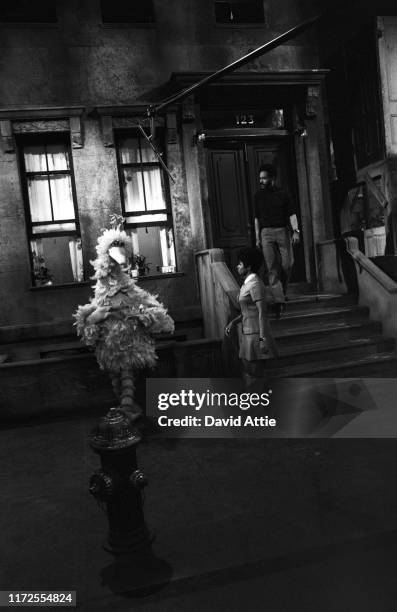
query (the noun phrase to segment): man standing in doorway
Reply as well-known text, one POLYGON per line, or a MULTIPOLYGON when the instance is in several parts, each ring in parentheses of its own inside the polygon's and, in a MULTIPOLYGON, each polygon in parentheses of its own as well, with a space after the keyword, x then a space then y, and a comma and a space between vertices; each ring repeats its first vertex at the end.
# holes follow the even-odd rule
POLYGON ((269 287, 273 297, 276 309, 276 317, 281 317, 285 309, 286 292, 294 260, 292 245, 299 243, 300 234, 297 219, 289 194, 284 190, 275 185, 276 175, 276 168, 270 164, 265 164, 259 168, 259 178, 260 188, 255 195, 255 231, 257 248, 262 248, 268 271, 269 287))

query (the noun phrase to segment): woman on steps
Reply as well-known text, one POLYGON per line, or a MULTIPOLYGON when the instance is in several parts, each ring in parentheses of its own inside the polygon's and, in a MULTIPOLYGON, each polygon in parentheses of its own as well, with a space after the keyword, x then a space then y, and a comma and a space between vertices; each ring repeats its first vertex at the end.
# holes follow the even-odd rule
POLYGON ((239 295, 241 314, 230 322, 225 328, 225 335, 230 336, 234 326, 241 322, 241 327, 239 356, 243 363, 243 377, 247 386, 259 380, 265 380, 266 364, 269 358, 278 356, 277 348, 271 332, 267 316, 267 310, 264 283, 257 274, 263 261, 263 257, 260 251, 255 248, 248 247, 241 250, 238 254, 238 260, 237 271, 243 282, 239 295))

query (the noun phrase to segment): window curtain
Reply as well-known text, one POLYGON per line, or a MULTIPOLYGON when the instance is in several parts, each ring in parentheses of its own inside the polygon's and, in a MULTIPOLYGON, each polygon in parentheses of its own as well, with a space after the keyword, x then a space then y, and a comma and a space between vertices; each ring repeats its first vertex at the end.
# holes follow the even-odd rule
POLYGON ((42 241, 39 237, 38 239, 34 240, 31 241, 31 249, 33 256, 44 259, 43 248, 42 241))
POLYGON ((24 146, 24 155, 25 167, 27 172, 46 172, 47 170, 45 147, 44 145, 33 145, 29 146, 24 146))
POLYGON ((124 192, 126 212, 139 212, 145 210, 145 197, 148 211, 162 209, 166 209, 161 179, 161 172, 159 168, 150 168, 142 170, 137 170, 130 168, 124 168, 124 192))
POLYGON ((157 163, 158 161, 157 157, 148 142, 147 142, 142 136, 140 140, 141 150, 141 162, 144 163, 157 163))
POLYGON ((54 175, 50 177, 50 184, 53 208, 54 220, 67 219, 74 219, 75 217, 71 184, 70 176, 66 175, 54 175))
POLYGON ((80 282, 84 281, 84 275, 83 264, 81 239, 73 237, 69 239, 69 245, 70 257, 73 275, 74 282, 80 282))
POLYGON ((129 137, 120 141, 119 149, 120 153, 120 159, 122 164, 135 164, 140 163, 139 152, 139 143, 137 137, 129 137))
POLYGON ((28 186, 29 200, 32 222, 37 222, 41 221, 43 222, 52 220, 50 198, 48 181, 47 177, 43 178, 28 178, 28 186))
POLYGON ((143 184, 143 178, 141 172, 130 168, 126 168, 123 170, 124 176, 124 193, 125 207, 127 212, 134 212, 145 211, 145 204, 143 184))
MULTIPOLYGON (((147 210, 165 209, 165 203, 163 195, 161 176, 161 171, 159 167, 153 167, 151 168, 143 169, 143 176, 145 188, 147 210)), ((141 158, 142 164, 149 163, 158 163, 158 160, 154 152, 147 141, 141 138, 141 158)))
POLYGON ((163 195, 162 185, 161 180, 161 173, 160 168, 152 168, 143 171, 145 186, 147 209, 148 210, 165 209, 165 203, 163 195))
POLYGON ((57 143, 53 144, 47 144, 47 156, 48 170, 51 171, 69 170, 69 161, 68 156, 65 145, 61 143, 57 143))
POLYGON ((24 155, 26 171, 29 172, 44 172, 56 170, 69 170, 69 161, 65 145, 60 143, 58 144, 48 144, 46 148, 45 145, 30 145, 24 147, 24 155))
POLYGON ((173 234, 172 229, 168 228, 160 228, 159 232, 160 236, 160 241, 162 257, 162 266, 176 266, 175 257, 175 252, 173 234))
POLYGON ((132 228, 131 231, 132 246, 133 254, 135 255, 139 253, 139 247, 138 232, 137 228, 132 228))
MULTIPOLYGON (((32 222, 42 222, 60 219, 75 219, 70 175, 50 175, 44 176, 28 176, 28 189, 32 222), (54 216, 52 218, 51 209, 50 188, 54 216)), ((65 146, 61 144, 48 144, 47 147, 40 145, 25 146, 24 151, 25 166, 27 173, 69 170, 69 161, 65 146)))

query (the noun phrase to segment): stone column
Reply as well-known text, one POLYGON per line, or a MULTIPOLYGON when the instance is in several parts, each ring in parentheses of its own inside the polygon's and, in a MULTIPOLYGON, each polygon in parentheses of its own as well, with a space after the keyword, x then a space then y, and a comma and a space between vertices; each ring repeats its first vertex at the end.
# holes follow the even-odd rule
POLYGON ((324 116, 320 86, 309 86, 308 91, 306 109, 306 126, 307 130, 306 149, 306 157, 308 169, 308 183, 310 196, 314 243, 335 237, 332 224, 331 201, 329 187, 328 160, 326 137, 325 133, 324 116))
POLYGON ((182 127, 183 147, 186 175, 186 183, 189 206, 193 247, 194 251, 200 251, 206 248, 206 236, 203 212, 203 206, 200 179, 199 161, 195 109, 193 100, 189 98, 183 105, 183 123, 182 127))

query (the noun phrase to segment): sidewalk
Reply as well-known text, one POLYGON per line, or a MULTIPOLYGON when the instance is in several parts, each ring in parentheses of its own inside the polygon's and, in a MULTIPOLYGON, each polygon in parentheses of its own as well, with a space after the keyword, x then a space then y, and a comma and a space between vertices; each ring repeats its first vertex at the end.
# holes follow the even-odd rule
POLYGON ((149 439, 138 448, 138 463, 149 478, 145 501, 145 517, 156 536, 153 546, 154 560, 126 558, 116 561, 101 548, 107 532, 107 518, 88 491, 89 476, 99 467, 99 460, 89 447, 86 438, 96 419, 91 417, 16 427, 0 432, 0 458, 3 471, 2 520, 2 562, 0 589, 77 590, 78 610, 224 610, 316 610, 393 610, 396 593, 390 591, 397 546, 397 469, 395 440, 179 440, 149 439), (163 582, 156 592, 137 593, 134 588, 153 582, 163 582), (149 575, 144 563, 156 568, 156 579, 149 575))

